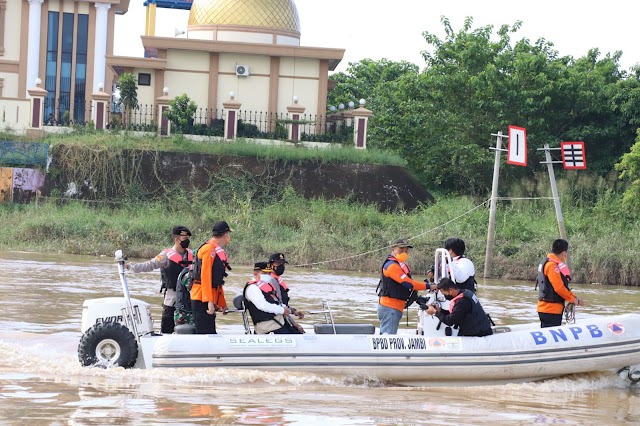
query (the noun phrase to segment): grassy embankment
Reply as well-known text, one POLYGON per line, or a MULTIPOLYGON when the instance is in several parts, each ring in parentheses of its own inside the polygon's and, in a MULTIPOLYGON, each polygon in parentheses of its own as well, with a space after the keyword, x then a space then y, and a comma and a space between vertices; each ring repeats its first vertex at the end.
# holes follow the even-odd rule
MULTIPOLYGON (((111 255, 116 248, 123 248, 130 256, 150 257, 169 243, 168 231, 173 224, 184 224, 192 228, 196 245, 206 239, 214 222, 225 218, 235 229, 229 251, 233 262, 248 264, 274 251, 284 251, 294 264, 321 262, 378 250, 366 255, 320 264, 321 267, 375 272, 387 251, 383 248, 397 236, 417 237, 410 261, 417 275, 423 274, 432 262, 433 251, 447 237, 456 235, 466 239, 469 255, 475 262, 478 275, 482 274, 489 208, 483 206, 465 214, 484 201, 461 197, 439 197, 435 204, 423 207, 411 213, 381 213, 373 206, 364 206, 345 201, 304 200, 286 188, 266 199, 252 198, 251 192, 239 193, 232 188, 228 194, 201 194, 169 193, 166 198, 142 203, 125 200, 113 203, 61 203, 51 200, 35 205, 0 205, 0 220, 4 224, 0 242, 6 250, 60 251, 70 253, 111 255)), ((559 182, 566 227, 572 247, 573 274, 577 282, 598 282, 612 284, 640 285, 640 224, 626 213, 621 205, 621 196, 611 189, 614 181, 572 174, 559 182)), ((534 279, 536 265, 558 233, 555 214, 551 200, 499 202, 496 226, 493 275, 509 279, 534 279)), ((283 152, 314 156, 323 161, 354 161, 328 157, 341 154, 296 149, 286 150, 261 147, 224 144, 230 150, 254 150, 252 155, 271 153, 282 159, 283 152)), ((537 186, 529 182, 515 184, 504 191, 511 196, 550 195, 545 180, 537 186)), ((183 140, 176 141, 149 139, 152 149, 165 149, 164 144, 192 144, 183 140)), ((87 139, 64 137, 58 143, 87 143, 87 139)), ((118 148, 127 142, 110 137, 104 141, 118 148)), ((197 144, 190 149, 215 149, 197 144)), ((100 137, 91 135, 88 140, 95 143, 100 137)), ((388 160, 392 157, 383 152, 381 158, 388 160)), ((352 156, 368 155, 356 151, 352 156)))

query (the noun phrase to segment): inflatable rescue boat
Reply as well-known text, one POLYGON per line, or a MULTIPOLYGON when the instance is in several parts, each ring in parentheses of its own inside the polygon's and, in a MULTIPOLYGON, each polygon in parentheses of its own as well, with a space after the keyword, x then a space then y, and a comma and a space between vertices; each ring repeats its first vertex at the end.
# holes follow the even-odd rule
MULTIPOLYGON (((301 335, 253 335, 241 300, 234 301, 245 322, 245 333, 205 335, 185 334, 158 335, 153 332, 153 325, 148 302, 130 298, 124 270, 124 259, 118 250, 116 255, 124 296, 84 301, 81 342, 77 351, 82 365, 121 366, 127 368, 176 368, 180 367, 215 368, 236 368, 272 371, 292 371, 345 376, 413 386, 492 384, 534 381, 571 374, 617 369, 620 374, 634 383, 640 380, 640 315, 629 314, 609 317, 591 317, 578 323, 541 329, 539 323, 493 327, 494 334, 486 337, 458 337, 455 331, 420 310, 415 334, 377 335, 375 326, 367 324, 335 324, 328 303, 322 307, 326 323, 314 325, 314 332, 301 335)), ((444 276, 446 252, 440 249, 436 256, 440 276, 444 276)), ((446 301, 430 293, 428 303, 440 302, 446 310, 446 301)))

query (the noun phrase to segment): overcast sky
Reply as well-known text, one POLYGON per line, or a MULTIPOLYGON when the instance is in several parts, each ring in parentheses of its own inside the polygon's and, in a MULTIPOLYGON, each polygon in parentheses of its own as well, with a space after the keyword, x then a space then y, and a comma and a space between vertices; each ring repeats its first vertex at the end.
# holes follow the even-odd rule
MULTIPOLYGON (((336 71, 343 71, 349 63, 366 58, 378 59, 385 58, 396 61, 405 60, 424 66, 420 52, 428 47, 420 33, 426 30, 441 37, 445 34, 439 18, 443 15, 449 18, 455 31, 461 28, 466 16, 474 17, 474 28, 491 24, 497 28, 503 24, 512 24, 518 20, 523 21, 523 28, 512 36, 512 40, 526 37, 533 41, 541 37, 553 42, 560 55, 584 56, 590 48, 598 47, 602 53, 624 51, 620 65, 626 70, 640 61, 640 34, 638 22, 640 15, 640 0, 590 2, 571 0, 539 0, 535 1, 477 0, 296 0, 301 22, 301 45, 346 49, 345 57, 336 71)), ((143 56, 143 51, 139 36, 144 33, 145 11, 142 0, 131 0, 129 13, 116 17, 115 54, 125 56, 143 56)), ((188 11, 157 9, 156 36, 173 37, 175 28, 187 28, 188 11)))

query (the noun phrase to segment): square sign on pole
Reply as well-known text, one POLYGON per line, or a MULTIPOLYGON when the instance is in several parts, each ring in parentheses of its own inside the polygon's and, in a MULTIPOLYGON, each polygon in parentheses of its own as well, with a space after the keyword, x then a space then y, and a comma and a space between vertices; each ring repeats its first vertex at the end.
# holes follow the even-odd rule
POLYGON ((513 126, 508 126, 508 146, 507 163, 522 166, 527 166, 527 152, 526 129, 524 128, 513 126))
POLYGON ((564 169, 572 170, 581 169, 586 169, 586 156, 585 151, 584 142, 561 142, 560 145, 562 156, 563 165, 564 169))

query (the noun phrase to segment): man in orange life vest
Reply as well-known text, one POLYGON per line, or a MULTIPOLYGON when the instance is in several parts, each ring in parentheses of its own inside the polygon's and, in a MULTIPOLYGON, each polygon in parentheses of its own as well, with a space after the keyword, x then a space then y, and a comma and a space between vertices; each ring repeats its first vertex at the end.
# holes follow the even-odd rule
POLYGON ((243 295, 245 299, 247 308, 254 324, 256 334, 295 334, 304 333, 304 330, 299 329, 290 319, 291 312, 299 312, 294 309, 287 306, 282 300, 284 289, 280 287, 276 279, 270 275, 272 271, 267 262, 257 262, 254 266, 254 271, 253 280, 249 281, 244 288, 243 295))
POLYGON ((387 258, 383 264, 381 270, 381 277, 378 295, 380 295, 378 309, 378 317, 380 321, 380 334, 396 334, 402 317, 402 313, 413 291, 422 290, 426 290, 427 286, 425 282, 416 281, 412 279, 410 270, 406 262, 409 249, 413 247, 409 244, 408 239, 402 238, 392 242, 392 252, 387 258))
POLYGON ((216 334, 215 319, 216 310, 225 314, 228 310, 223 288, 224 279, 227 275, 226 270, 231 270, 226 253, 223 248, 230 242, 230 233, 233 231, 225 221, 219 221, 214 224, 212 231, 212 238, 206 242, 198 249, 193 270, 193 280, 190 292, 196 334, 216 334))
POLYGON ((537 283, 539 294, 537 306, 537 310, 541 323, 542 328, 562 325, 562 314, 565 306, 565 302, 572 303, 582 307, 586 302, 574 295, 568 286, 571 279, 569 269, 564 262, 567 260, 569 244, 565 239, 556 239, 552 245, 552 252, 547 254, 547 256, 540 264, 538 268, 537 283))
POLYGON ((125 268, 134 272, 134 273, 147 272, 157 269, 161 269, 161 293, 164 289, 163 311, 161 322, 161 333, 166 334, 171 334, 174 330, 174 317, 176 297, 176 290, 177 278, 185 266, 190 265, 193 261, 193 257, 192 250, 188 248, 190 244, 189 238, 192 234, 188 228, 184 226, 175 226, 172 230, 171 235, 174 241, 174 246, 165 249, 154 258, 146 262, 134 264, 130 263, 125 264, 125 268))

